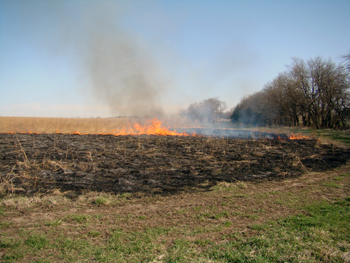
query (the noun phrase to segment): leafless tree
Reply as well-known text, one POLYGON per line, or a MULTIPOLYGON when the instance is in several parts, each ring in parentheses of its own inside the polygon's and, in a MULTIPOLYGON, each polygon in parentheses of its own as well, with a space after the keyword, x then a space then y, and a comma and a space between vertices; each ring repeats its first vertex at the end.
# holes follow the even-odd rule
POLYGON ((269 125, 274 124, 296 126, 302 124, 306 126, 312 126, 316 128, 332 128, 346 126, 346 117, 350 111, 349 78, 349 74, 343 66, 337 65, 330 60, 325 60, 319 57, 317 57, 306 62, 300 59, 294 59, 286 72, 280 74, 271 82, 267 84, 261 92, 253 94, 245 98, 236 106, 231 117, 232 121, 248 124, 269 125))
POLYGON ((192 103, 186 110, 182 112, 182 115, 191 120, 192 121, 197 121, 202 122, 206 121, 210 123, 216 122, 221 117, 223 113, 226 109, 227 107, 225 102, 221 101, 217 98, 210 98, 200 102, 192 103))
POLYGON ((350 74, 350 52, 346 55, 342 56, 342 59, 343 57, 345 63, 345 67, 348 71, 350 74))

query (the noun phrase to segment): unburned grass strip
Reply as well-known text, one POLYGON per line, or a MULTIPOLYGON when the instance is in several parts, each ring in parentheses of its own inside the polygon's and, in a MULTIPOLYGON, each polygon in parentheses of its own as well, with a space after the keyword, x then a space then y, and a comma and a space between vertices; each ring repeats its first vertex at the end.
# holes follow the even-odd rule
POLYGON ((316 204, 308 206, 306 215, 302 214, 297 215, 278 220, 278 223, 274 222, 251 226, 252 229, 259 231, 258 235, 251 237, 246 237, 243 235, 233 235, 231 240, 223 245, 214 246, 206 251, 211 259, 226 262, 350 262, 350 197, 343 200, 332 204, 326 203, 316 204))

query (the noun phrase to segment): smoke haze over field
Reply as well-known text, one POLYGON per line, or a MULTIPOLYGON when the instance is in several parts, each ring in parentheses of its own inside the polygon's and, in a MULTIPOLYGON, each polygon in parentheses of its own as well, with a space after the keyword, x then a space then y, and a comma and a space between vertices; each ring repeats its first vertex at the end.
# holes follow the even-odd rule
POLYGON ((152 56, 152 50, 147 50, 146 46, 141 46, 137 38, 124 32, 113 23, 113 18, 105 14, 99 14, 100 20, 91 19, 95 22, 88 29, 88 39, 89 45, 87 50, 85 67, 90 77, 93 96, 108 104, 113 115, 136 116, 158 116, 162 113, 162 109, 159 104, 160 100, 159 93, 167 87, 162 83, 161 70, 152 56))
POLYGON ((83 1, 1 0, 0 8, 0 115, 77 117, 132 115, 157 117, 185 108, 191 103, 214 97, 226 102, 230 108, 236 105, 243 96, 259 90, 280 72, 292 57, 308 58, 318 56, 335 57, 347 53, 350 40, 344 33, 350 24, 345 11, 350 5, 341 1, 330 4, 311 1, 307 3, 270 1, 266 3, 243 3, 232 1, 207 2, 185 1, 99 1, 89 0, 83 1), (299 18, 295 19, 295 13, 301 14, 299 18), (305 13, 300 11, 301 4, 305 13), (324 18, 325 11, 329 20, 324 18), (307 12, 316 8, 316 12, 307 12))
MULTIPOLYGON (((63 1, 57 1, 53 16, 58 20, 65 18, 62 22, 55 23, 57 32, 54 42, 50 39, 44 41, 50 51, 63 56, 70 50, 74 56, 75 61, 79 66, 79 75, 86 80, 87 86, 92 96, 103 104, 109 106, 109 110, 112 115, 136 116, 160 116, 163 112, 159 94, 167 89, 163 79, 162 71, 153 54, 155 47, 151 46, 131 31, 122 30, 124 13, 128 11, 128 5, 106 1, 98 2, 91 1, 78 4, 80 12, 78 17, 73 17, 63 1)), ((51 6, 50 2, 43 5, 51 6)))

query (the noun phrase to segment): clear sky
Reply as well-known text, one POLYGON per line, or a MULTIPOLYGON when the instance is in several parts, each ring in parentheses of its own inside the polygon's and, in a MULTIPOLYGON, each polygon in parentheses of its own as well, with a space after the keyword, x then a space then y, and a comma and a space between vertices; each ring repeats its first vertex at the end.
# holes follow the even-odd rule
POLYGON ((87 117, 102 117, 133 114, 155 114, 159 112, 172 113, 194 102, 213 97, 226 102, 229 108, 234 107, 242 97, 262 89, 266 83, 272 80, 290 64, 293 57, 308 59, 320 56, 338 63, 342 61, 340 57, 350 52, 350 0, 239 1, 171 0, 155 1, 59 0, 0 0, 0 116, 87 117))

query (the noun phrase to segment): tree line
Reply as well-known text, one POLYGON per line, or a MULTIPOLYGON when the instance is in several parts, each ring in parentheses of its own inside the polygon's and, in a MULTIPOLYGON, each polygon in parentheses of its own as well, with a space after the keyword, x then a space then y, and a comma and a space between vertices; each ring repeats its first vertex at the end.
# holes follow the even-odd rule
POLYGON ((330 60, 326 60, 319 57, 305 61, 301 59, 294 59, 285 72, 281 73, 264 87, 261 91, 243 98, 233 110, 231 117, 232 122, 248 125, 254 125, 263 126, 267 125, 308 126, 316 128, 338 128, 346 126, 350 116, 350 96, 349 92, 350 84, 350 54, 344 57, 346 64, 336 64, 330 60))
POLYGON ((181 110, 180 115, 194 122, 204 122, 213 123, 217 121, 221 118, 226 114, 225 111, 227 107, 226 103, 222 101, 217 98, 209 98, 199 102, 192 103, 186 110, 181 110))

